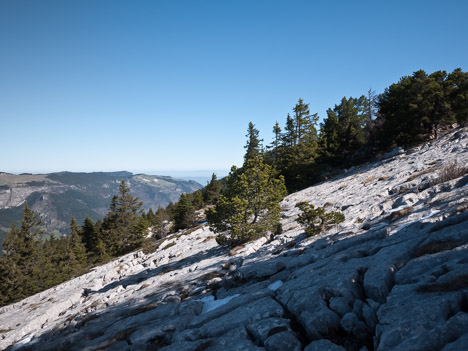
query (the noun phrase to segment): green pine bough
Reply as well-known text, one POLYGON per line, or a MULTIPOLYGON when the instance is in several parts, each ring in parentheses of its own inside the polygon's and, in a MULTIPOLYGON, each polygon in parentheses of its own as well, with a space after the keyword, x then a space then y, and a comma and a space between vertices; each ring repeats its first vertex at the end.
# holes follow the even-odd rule
POLYGON ((239 245, 258 238, 269 233, 273 233, 277 230, 280 218, 280 208, 279 203, 287 193, 282 175, 278 177, 274 168, 264 163, 262 157, 257 155, 251 159, 247 159, 243 167, 239 169, 233 166, 229 175, 226 180, 226 188, 220 196, 215 207, 211 208, 207 211, 207 217, 211 230, 218 234, 216 240, 219 245, 239 245))
POLYGON ((298 222, 305 227, 305 232, 308 237, 313 236, 319 234, 329 226, 335 224, 341 223, 345 220, 345 216, 340 212, 336 211, 326 212, 324 208, 320 207, 315 207, 314 205, 307 202, 301 202, 296 205, 302 212, 298 218, 298 222))

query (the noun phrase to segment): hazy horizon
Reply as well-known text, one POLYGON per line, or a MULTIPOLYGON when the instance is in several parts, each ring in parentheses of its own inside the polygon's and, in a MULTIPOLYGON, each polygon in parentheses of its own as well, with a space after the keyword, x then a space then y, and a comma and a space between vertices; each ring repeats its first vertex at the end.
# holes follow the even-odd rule
POLYGON ((377 2, 368 0, 356 2, 268 1, 137 1, 30 1, 0 1, 0 44, 2 48, 0 71, 0 121, 3 133, 0 139, 0 168, 25 173, 64 169, 71 171, 149 170, 192 170, 229 169, 242 164, 248 123, 254 122, 266 146, 273 140, 272 128, 277 120, 281 128, 299 98, 310 104, 310 113, 316 113, 323 120, 328 109, 339 103, 343 96, 359 97, 371 89, 379 93, 402 77, 420 69, 429 73, 439 70, 468 69, 468 46, 462 44, 468 35, 465 16, 468 11, 468 1, 407 1, 377 2))

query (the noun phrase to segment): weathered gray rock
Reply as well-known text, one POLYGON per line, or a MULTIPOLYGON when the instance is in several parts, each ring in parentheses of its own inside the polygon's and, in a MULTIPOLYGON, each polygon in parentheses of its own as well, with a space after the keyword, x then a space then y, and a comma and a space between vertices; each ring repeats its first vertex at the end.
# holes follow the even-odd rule
POLYGON ((286 331, 291 331, 290 325, 290 321, 288 319, 280 318, 268 318, 247 325, 247 330, 252 337, 256 340, 262 344, 264 344, 267 338, 279 332, 286 331))
POLYGON ((314 341, 307 346, 304 350, 305 351, 345 351, 347 350, 343 347, 335 344, 330 341, 325 339, 321 339, 321 340, 314 341))
POLYGON ((206 349, 207 350, 216 351, 220 350, 247 351, 255 351, 266 350, 262 347, 257 347, 250 339, 244 327, 240 327, 232 330, 228 332, 220 337, 212 339, 208 339, 212 341, 206 349))
POLYGON ((446 345, 441 351, 452 351, 467 350, 468 348, 468 333, 453 341, 446 345))
POLYGON ((201 328, 200 333, 203 338, 215 337, 221 335, 234 328, 247 325, 253 322, 263 319, 274 317, 282 317, 284 313, 283 308, 275 301, 268 297, 262 298, 264 299, 254 301, 247 305, 238 308, 228 313, 205 324, 201 328))
POLYGON ((302 345, 301 343, 292 332, 288 331, 285 331, 274 334, 268 338, 266 340, 264 344, 267 351, 280 351, 285 350, 298 351, 302 351, 302 345))
POLYGON ((350 333, 352 333, 354 329, 358 327, 358 323, 360 322, 357 316, 353 312, 349 312, 344 315, 340 323, 344 330, 350 333))

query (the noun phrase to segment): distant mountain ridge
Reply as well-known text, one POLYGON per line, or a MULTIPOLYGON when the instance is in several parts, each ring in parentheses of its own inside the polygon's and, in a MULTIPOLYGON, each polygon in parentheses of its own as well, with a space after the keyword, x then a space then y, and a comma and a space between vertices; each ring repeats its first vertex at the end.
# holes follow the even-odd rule
POLYGON ((100 219, 107 213, 112 196, 117 194, 120 181, 125 180, 133 195, 138 197, 143 203, 143 207, 146 211, 151 207, 154 211, 159 205, 166 206, 170 201, 174 202, 178 200, 181 193, 190 193, 201 188, 200 184, 192 180, 184 180, 166 176, 157 176, 120 171, 121 172, 95 172, 91 173, 63 172, 44 174, 13 174, 0 172, 0 235, 2 239, 12 222, 17 222, 21 220, 21 215, 25 202, 36 212, 40 214, 47 231, 58 231, 62 233, 68 232, 68 224, 73 215, 80 224, 88 214, 93 220, 100 219))

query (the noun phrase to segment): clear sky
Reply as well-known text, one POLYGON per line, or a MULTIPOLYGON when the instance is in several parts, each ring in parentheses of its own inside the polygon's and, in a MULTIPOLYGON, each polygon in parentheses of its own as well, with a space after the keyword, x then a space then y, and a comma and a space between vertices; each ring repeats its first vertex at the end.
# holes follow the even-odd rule
POLYGON ((282 125, 300 96, 322 117, 344 96, 361 96, 370 88, 380 93, 391 84, 419 69, 452 71, 456 66, 468 71, 468 0, 410 1, 332 1, 217 0, 166 1, 0 0, 0 172, 100 171, 124 170, 150 173, 229 169, 232 164, 241 165, 248 122, 254 123, 267 143, 271 141, 273 124, 277 121, 282 125))

